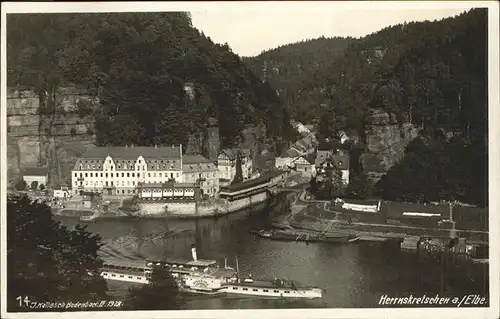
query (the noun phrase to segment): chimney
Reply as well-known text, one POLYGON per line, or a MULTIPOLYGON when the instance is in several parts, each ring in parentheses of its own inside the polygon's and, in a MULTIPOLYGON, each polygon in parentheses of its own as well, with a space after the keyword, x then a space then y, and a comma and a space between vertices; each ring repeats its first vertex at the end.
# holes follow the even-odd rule
POLYGON ((127 148, 128 148, 128 145, 124 146, 127 148))
POLYGON ((155 150, 157 147, 156 143, 154 146, 155 150))
POLYGON ((197 257, 196 246, 193 244, 191 247, 191 249, 193 261, 197 261, 197 257))

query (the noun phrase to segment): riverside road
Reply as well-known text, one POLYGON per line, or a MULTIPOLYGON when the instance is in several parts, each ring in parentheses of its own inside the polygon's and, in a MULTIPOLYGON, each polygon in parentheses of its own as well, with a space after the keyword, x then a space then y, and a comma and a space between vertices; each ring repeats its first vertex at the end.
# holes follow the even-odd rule
MULTIPOLYGON (((189 220, 169 220, 105 219, 89 224, 89 231, 100 234, 105 245, 101 250, 102 257, 112 257, 127 260, 140 260, 166 257, 190 259, 190 245, 197 244, 199 258, 214 259, 223 265, 225 256, 233 266, 237 255, 241 274, 270 278, 278 277, 296 280, 299 284, 323 287, 326 291, 322 300, 288 300, 230 296, 202 296, 184 295, 186 309, 265 308, 377 307, 381 296, 386 295, 401 297, 408 295, 439 294, 443 296, 455 297, 473 293, 486 297, 488 289, 488 264, 461 263, 452 265, 433 259, 423 259, 414 253, 394 251, 377 242, 362 242, 351 245, 339 245, 323 243, 308 244, 304 243, 271 241, 254 236, 249 230, 269 227, 272 219, 284 214, 284 204, 271 211, 232 214, 215 219, 189 220)), ((126 295, 128 285, 120 282, 108 282, 110 292, 118 298, 126 295)), ((70 227, 79 222, 73 217, 54 217, 70 227)))

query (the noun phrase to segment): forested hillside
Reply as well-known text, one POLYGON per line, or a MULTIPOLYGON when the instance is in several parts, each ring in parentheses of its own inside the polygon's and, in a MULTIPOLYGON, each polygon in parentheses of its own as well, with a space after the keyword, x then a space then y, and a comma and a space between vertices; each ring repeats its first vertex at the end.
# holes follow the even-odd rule
POLYGON ((334 61, 343 54, 348 45, 354 42, 355 38, 343 38, 339 37, 331 38, 320 37, 320 38, 284 45, 272 50, 265 51, 255 57, 243 58, 253 72, 263 80, 266 79, 272 87, 278 91, 280 97, 285 103, 289 112, 297 119, 307 122, 313 118, 310 109, 319 103, 323 103, 324 92, 317 90, 317 85, 331 76, 330 72, 336 72, 332 68, 334 61))
POLYGON ((274 90, 267 84, 260 81, 228 46, 215 44, 207 37, 192 26, 189 13, 149 13, 51 14, 8 15, 7 32, 8 85, 15 87, 30 87, 38 93, 40 100, 40 114, 49 117, 59 111, 56 94, 61 86, 75 85, 99 100, 99 106, 95 110, 82 102, 80 109, 82 116, 92 114, 96 121, 96 136, 98 145, 122 145, 131 144, 142 145, 187 143, 188 134, 204 130, 209 116, 219 120, 222 147, 228 147, 236 144, 246 123, 265 123, 269 139, 276 139, 291 133, 287 114, 274 90))
MULTIPOLYGON (((299 120, 308 121, 314 118, 319 119, 319 139, 336 138, 341 130, 360 137, 357 153, 370 153, 367 138, 390 129, 387 125, 398 125, 401 136, 409 135, 407 130, 419 129, 419 138, 406 147, 404 158, 388 172, 376 186, 377 193, 386 199, 415 201, 456 200, 483 205, 487 204, 487 27, 487 9, 475 9, 455 17, 433 22, 415 22, 392 26, 351 42, 340 57, 333 60, 328 68, 298 77, 290 85, 281 78, 270 83, 282 91, 282 84, 285 89, 300 92, 300 98, 292 99, 287 94, 287 103, 294 106, 290 109, 291 115, 299 120), (389 114, 388 119, 379 124, 373 111, 389 114), (307 109, 307 114, 296 110, 307 109), (314 101, 308 104, 304 99, 314 101), (294 84, 302 82, 303 86, 294 84)), ((364 171, 362 167, 353 171, 353 183, 365 182, 364 171)), ((307 53, 303 58, 309 55, 309 63, 315 63, 315 55, 307 53)), ((351 185, 351 189, 365 190, 364 185, 351 185)))

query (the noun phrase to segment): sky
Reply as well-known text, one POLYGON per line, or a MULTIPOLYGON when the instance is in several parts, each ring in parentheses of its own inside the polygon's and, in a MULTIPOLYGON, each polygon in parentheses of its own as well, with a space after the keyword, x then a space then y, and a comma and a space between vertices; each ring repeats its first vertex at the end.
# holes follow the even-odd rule
POLYGON ((366 10, 358 6, 337 8, 331 4, 316 3, 306 9, 299 7, 293 8, 286 4, 281 3, 281 8, 273 7, 267 8, 261 6, 252 10, 251 6, 249 10, 219 10, 191 11, 193 26, 202 31, 216 43, 227 43, 235 53, 241 56, 254 56, 259 54, 264 50, 272 49, 282 45, 320 37, 350 36, 358 38, 380 30, 388 26, 414 21, 436 20, 457 15, 472 7, 470 3, 458 7, 454 5, 442 5, 437 8, 410 9, 403 7, 379 7, 366 10))

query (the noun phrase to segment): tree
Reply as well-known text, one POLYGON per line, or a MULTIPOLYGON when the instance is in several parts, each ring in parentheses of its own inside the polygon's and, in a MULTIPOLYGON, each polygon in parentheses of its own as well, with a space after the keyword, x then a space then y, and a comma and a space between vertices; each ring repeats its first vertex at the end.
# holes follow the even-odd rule
POLYGON ((36 190, 38 187, 38 181, 33 181, 30 186, 31 190, 36 190))
POLYGON ((44 189, 45 191, 45 185, 44 184, 40 184, 39 189, 43 191, 44 189))
POLYGON ((94 301, 106 298, 107 284, 100 274, 102 263, 97 254, 101 244, 100 236, 91 234, 86 230, 86 226, 77 225, 74 230, 69 230, 58 222, 53 221, 50 207, 43 203, 36 201, 32 201, 27 195, 9 195, 7 203, 7 304, 9 311, 18 311, 31 310, 19 306, 15 298, 19 296, 29 296, 32 301, 44 302, 73 301, 94 301))
POLYGON ((16 182, 15 186, 16 190, 21 191, 26 189, 27 185, 27 183, 23 180, 25 179, 20 179, 16 182))
POLYGON ((171 310, 180 309, 181 305, 181 301, 178 294, 179 290, 178 285, 167 268, 160 266, 155 266, 153 270, 148 284, 141 287, 130 289, 128 298, 125 302, 125 308, 132 310, 171 310))

